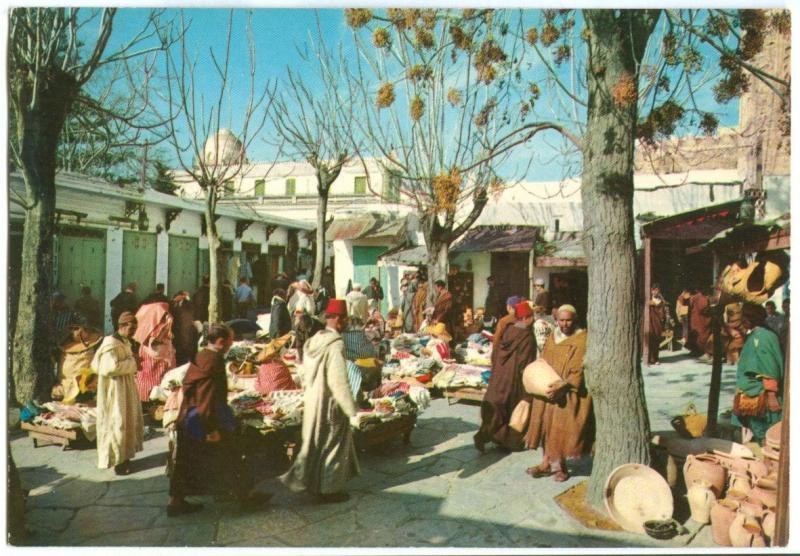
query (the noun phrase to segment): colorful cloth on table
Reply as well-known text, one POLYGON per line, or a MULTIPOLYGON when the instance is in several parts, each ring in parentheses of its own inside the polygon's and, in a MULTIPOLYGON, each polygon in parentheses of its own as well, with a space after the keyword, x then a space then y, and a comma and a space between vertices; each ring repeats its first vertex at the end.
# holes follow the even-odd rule
POLYGON ((348 479, 360 473, 354 441, 349 419, 357 413, 357 407, 350 388, 344 351, 344 343, 339 333, 326 329, 313 336, 306 345, 304 359, 300 369, 305 390, 301 448, 291 468, 280 479, 293 490, 306 490, 312 494, 324 494, 342 492, 348 479))
POLYGON ((546 455, 552 460, 584 456, 591 452, 594 440, 595 426, 592 399, 587 390, 583 374, 583 367, 587 336, 584 330, 578 330, 570 336, 563 336, 557 328, 555 333, 548 338, 541 356, 559 375, 568 385, 561 396, 552 401, 547 401, 539 397, 533 398, 526 442, 528 448, 536 449, 542 446, 546 455))
POLYGON ((293 390, 298 388, 292 377, 288 366, 279 359, 274 359, 263 363, 259 366, 258 373, 255 384, 255 388, 260 394, 265 395, 273 391, 284 390, 293 390))
MULTIPOLYGON (((737 366, 737 389, 751 397, 759 396, 765 389, 763 379, 772 379, 778 381, 777 395, 779 402, 783 404, 784 357, 779 342, 778 336, 770 329, 758 326, 749 333, 742 349, 737 366)), ((763 443, 767 429, 782 419, 782 411, 774 412, 767 409, 764 415, 759 417, 739 417, 733 414, 732 421, 736 424, 750 429, 756 441, 763 443)))
POLYGON ((135 454, 143 449, 144 431, 144 422, 135 379, 136 362, 128 339, 113 335, 104 338, 93 359, 91 366, 98 375, 97 398, 97 458, 99 468, 109 468, 131 459, 135 454))

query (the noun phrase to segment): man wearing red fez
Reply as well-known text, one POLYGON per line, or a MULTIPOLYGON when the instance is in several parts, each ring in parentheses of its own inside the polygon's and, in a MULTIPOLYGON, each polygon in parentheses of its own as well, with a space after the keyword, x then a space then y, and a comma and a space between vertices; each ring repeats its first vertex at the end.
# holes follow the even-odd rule
POLYGON ((347 480, 360 473, 350 421, 358 410, 348 382, 344 342, 341 335, 347 324, 347 307, 344 299, 330 299, 324 313, 326 328, 315 335, 305 344, 303 361, 299 370, 304 391, 304 408, 302 428, 302 445, 298 455, 289 471, 280 478, 291 490, 305 490, 316 497, 319 503, 333 503, 346 501, 350 497, 344 490, 347 480))
POLYGON ((493 354, 492 372, 487 389, 481 404, 481 427, 474 437, 474 445, 482 453, 487 442, 491 441, 506 450, 522 450, 527 419, 521 420, 521 426, 511 423, 512 414, 519 404, 530 404, 530 397, 525 393, 522 383, 522 373, 524 368, 536 358, 536 344, 531 329, 534 319, 532 308, 527 301, 520 301, 513 308, 517 320, 514 324, 505 328, 493 354))

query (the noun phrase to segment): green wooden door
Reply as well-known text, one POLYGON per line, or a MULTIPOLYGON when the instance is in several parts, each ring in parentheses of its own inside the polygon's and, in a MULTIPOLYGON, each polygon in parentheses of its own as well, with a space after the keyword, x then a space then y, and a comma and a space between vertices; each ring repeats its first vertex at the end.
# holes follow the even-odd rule
POLYGON ((87 286, 91 288, 92 296, 100 302, 101 307, 105 307, 106 241, 104 231, 97 235, 71 235, 63 234, 58 236, 58 252, 56 288, 66 296, 68 305, 72 307, 80 295, 82 287, 87 286))
POLYGON ((168 281, 167 288, 170 298, 179 291, 185 290, 193 294, 198 286, 198 239, 189 237, 169 236, 168 265, 168 281))
POLYGON ((354 274, 354 283, 360 283, 365 290, 368 285, 370 278, 374 277, 378 279, 380 284, 384 291, 384 299, 381 304, 381 312, 385 315, 388 310, 388 291, 387 274, 384 268, 377 266, 377 258, 388 249, 384 246, 353 246, 354 274))
POLYGON ((137 282, 139 286, 137 296, 140 300, 154 291, 156 282, 156 235, 152 234, 130 231, 125 231, 123 242, 122 283, 122 287, 133 281, 137 282))

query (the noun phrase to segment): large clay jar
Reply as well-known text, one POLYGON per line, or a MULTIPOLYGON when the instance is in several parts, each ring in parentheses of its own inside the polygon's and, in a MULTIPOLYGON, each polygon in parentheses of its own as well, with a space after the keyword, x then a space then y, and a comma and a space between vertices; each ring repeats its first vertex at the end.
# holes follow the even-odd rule
POLYGON ((747 474, 732 471, 729 473, 728 482, 728 491, 736 491, 744 493, 745 495, 749 493, 751 489, 750 479, 747 474))
POLYGON ((776 519, 776 515, 774 511, 770 510, 765 510, 762 516, 762 520, 761 525, 765 536, 770 544, 775 533, 776 519))
POLYGON ((716 497, 720 498, 726 483, 726 469, 720 465, 716 457, 710 454, 702 454, 697 456, 692 455, 688 455, 684 467, 684 478, 687 489, 702 480, 708 481, 716 497))
POLYGON ((741 548, 758 547, 765 547, 766 545, 763 532, 757 521, 753 518, 743 513, 737 513, 729 528, 729 538, 732 546, 741 548))
POLYGON ((723 500, 718 501, 711 510, 710 514, 712 538, 717 545, 724 546, 731 546, 731 542, 729 530, 733 521, 737 514, 738 503, 728 500, 723 500))
POLYGON ((688 488, 687 497, 691 512, 691 519, 696 522, 702 524, 707 524, 710 520, 710 512, 716 502, 716 498, 708 481, 702 480, 688 488))
POLYGON ((741 502, 740 505, 739 511, 751 517, 760 519, 764 513, 765 509, 762 503, 758 500, 748 498, 741 502))
POLYGON ((770 485, 764 484, 761 480, 750 492, 749 496, 751 499, 760 501, 765 506, 770 509, 774 509, 777 504, 777 489, 770 485))
POLYGON ((753 460, 748 462, 747 469, 750 474, 754 480, 764 477, 769 473, 769 469, 767 463, 763 460, 753 460))

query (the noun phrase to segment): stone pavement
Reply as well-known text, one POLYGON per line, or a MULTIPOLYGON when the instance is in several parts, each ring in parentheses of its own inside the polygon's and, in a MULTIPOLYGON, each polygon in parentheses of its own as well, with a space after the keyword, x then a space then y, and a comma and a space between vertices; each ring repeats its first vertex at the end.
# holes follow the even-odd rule
MULTIPOLYGON (((167 440, 159 429, 145 443, 145 450, 132 463, 135 474, 118 478, 109 470, 96 469, 94 449, 64 451, 54 446, 34 448, 30 440, 17 432, 12 433, 11 448, 25 487, 30 489, 26 516, 29 528, 36 531, 27 544, 39 546, 86 546, 387 547, 500 547, 519 548, 564 547, 637 547, 714 546, 707 527, 665 543, 642 535, 587 529, 570 517, 553 501, 553 497, 586 478, 592 469, 589 461, 577 462, 567 483, 528 477, 523 470, 541 460, 540 452, 503 453, 490 449, 482 456, 471 445, 479 420, 478 405, 437 400, 421 415, 408 447, 397 443, 361 454, 362 475, 349 484, 350 500, 342 504, 315 506, 306 495, 291 493, 270 478, 259 488, 276 493, 269 507, 243 515, 232 502, 203 496, 204 509, 196 514, 174 518, 166 517, 168 481, 163 472, 167 440)), ((704 411, 711 368, 680 354, 663 353, 663 364, 645 369, 648 404, 654 431, 669 428, 669 418, 692 399, 704 411)), ((725 368, 721 408, 729 407, 734 370, 725 368)), ((264 477, 274 477, 281 469, 264 465, 264 477)))

